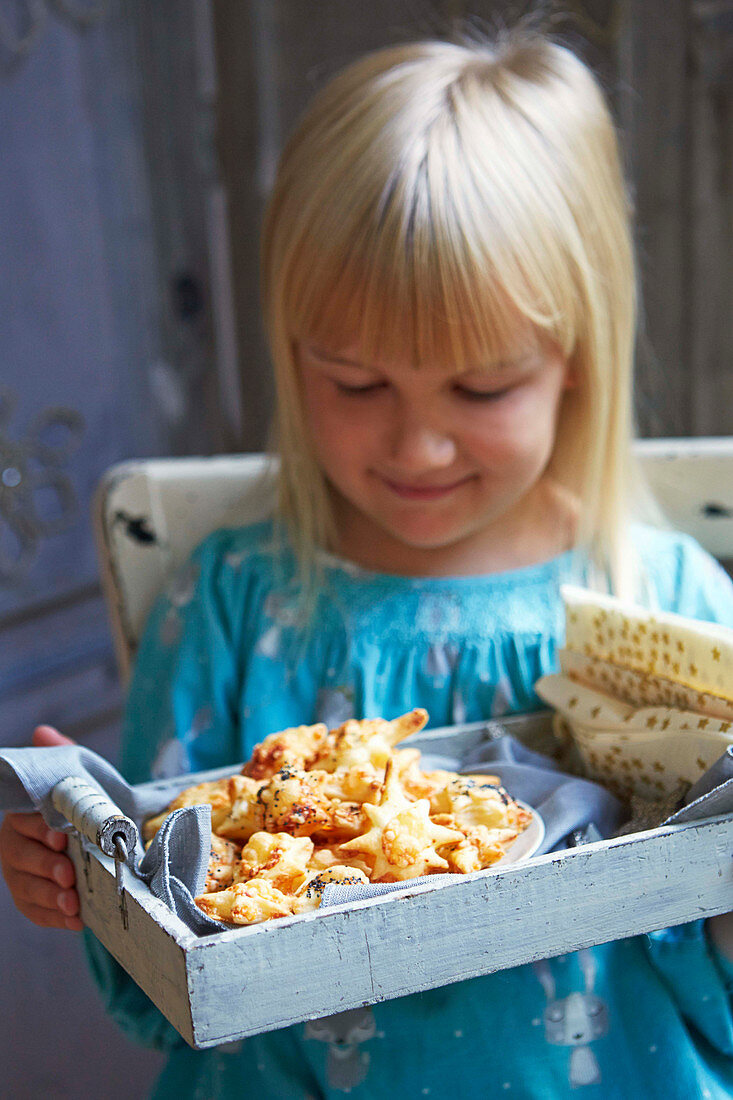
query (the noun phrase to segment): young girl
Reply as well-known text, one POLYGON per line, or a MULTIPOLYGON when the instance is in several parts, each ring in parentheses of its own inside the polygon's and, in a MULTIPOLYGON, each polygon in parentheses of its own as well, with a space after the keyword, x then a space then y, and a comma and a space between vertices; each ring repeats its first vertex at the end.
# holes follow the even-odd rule
MULTIPOLYGON (((139 653, 126 718, 122 767, 132 781, 242 761, 266 734, 286 726, 427 708, 434 726, 535 709, 534 682, 555 667, 562 631, 560 582, 579 579, 689 615, 733 624, 733 586, 690 538, 630 523, 631 364, 634 335, 634 278, 628 214, 612 121, 593 76, 569 50, 526 32, 475 45, 426 42, 379 51, 351 66, 317 96, 283 153, 264 228, 264 299, 278 390, 279 498, 275 522, 216 532, 202 544, 153 609, 139 653)), ((733 1017, 726 987, 733 970, 720 946, 725 918, 619 942, 259 1036, 214 1051, 191 1052, 95 940, 89 946, 108 1008, 130 1033, 172 1051, 157 1097, 422 1097, 560 1097, 576 1086, 589 1099, 729 1097, 733 1086, 733 1017)), ((3 829, 2 858, 19 906, 43 924, 78 923, 75 894, 50 885, 56 867, 66 888, 74 882, 59 841, 34 818, 11 818, 3 829)))

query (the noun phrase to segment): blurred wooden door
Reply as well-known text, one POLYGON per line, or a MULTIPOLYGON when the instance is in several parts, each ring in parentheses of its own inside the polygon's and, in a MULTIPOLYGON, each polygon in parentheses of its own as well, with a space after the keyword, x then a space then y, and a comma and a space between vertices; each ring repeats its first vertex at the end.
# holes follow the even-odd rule
MULTIPOLYGON (((213 308, 210 288, 212 263, 223 263, 215 243, 220 214, 210 138, 214 106, 213 66, 207 4, 113 0, 66 5, 18 2, 4 5, 0 29, 0 211, 0 354, 0 704, 2 744, 26 744, 37 722, 53 724, 114 761, 116 755, 122 699, 98 577, 89 516, 90 499, 102 471, 126 457, 224 451, 239 448, 239 391, 231 395, 225 355, 217 356, 214 345, 228 346, 223 293, 213 308)), ((20 1098, 101 1095, 116 1100, 146 1094, 161 1058, 127 1043, 104 1011, 83 961, 79 937, 36 929, 18 914, 0 886, 0 923, 4 931, 0 956, 0 1062, 3 1066, 3 1094, 20 1098)), ((145 539, 131 516, 119 516, 130 538, 145 539)))

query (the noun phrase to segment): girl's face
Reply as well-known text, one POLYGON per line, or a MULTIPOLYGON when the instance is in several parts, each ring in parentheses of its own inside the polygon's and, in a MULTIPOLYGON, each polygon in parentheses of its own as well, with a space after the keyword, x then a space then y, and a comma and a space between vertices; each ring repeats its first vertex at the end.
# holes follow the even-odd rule
POLYGON ((453 375, 437 364, 414 369, 408 362, 368 362, 355 345, 345 349, 326 348, 303 341, 295 346, 307 419, 317 458, 334 494, 340 553, 374 570, 405 573, 488 572, 534 562, 567 548, 571 538, 550 504, 543 476, 554 447, 559 404, 569 383, 569 370, 560 353, 536 345, 505 360, 453 375))

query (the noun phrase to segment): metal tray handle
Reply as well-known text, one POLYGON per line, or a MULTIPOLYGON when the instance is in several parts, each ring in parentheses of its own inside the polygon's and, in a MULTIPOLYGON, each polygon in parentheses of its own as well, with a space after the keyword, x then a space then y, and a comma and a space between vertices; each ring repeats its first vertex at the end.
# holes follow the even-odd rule
POLYGON ((138 837, 137 827, 101 790, 81 778, 72 776, 63 780, 56 785, 52 793, 53 806, 83 835, 98 846, 105 855, 117 859, 119 850, 116 838, 121 837, 130 855, 134 852, 138 837))

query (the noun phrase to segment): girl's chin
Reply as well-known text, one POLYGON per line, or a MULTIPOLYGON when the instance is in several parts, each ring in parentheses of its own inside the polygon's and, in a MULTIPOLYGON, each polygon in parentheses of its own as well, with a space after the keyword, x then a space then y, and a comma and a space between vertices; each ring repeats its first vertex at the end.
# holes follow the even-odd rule
POLYGON ((419 550, 441 550, 452 546, 470 536, 472 532, 471 524, 430 523, 391 523, 383 525, 383 530, 401 545, 406 546, 419 550))
POLYGON ((386 508, 366 499, 360 507, 345 505, 344 497, 340 497, 341 510, 337 514, 345 544, 356 542, 355 548, 383 543, 392 543, 422 551, 444 550, 472 537, 483 525, 477 522, 479 509, 472 511, 465 505, 460 508, 442 507, 436 502, 421 505, 410 502, 407 506, 386 508))

